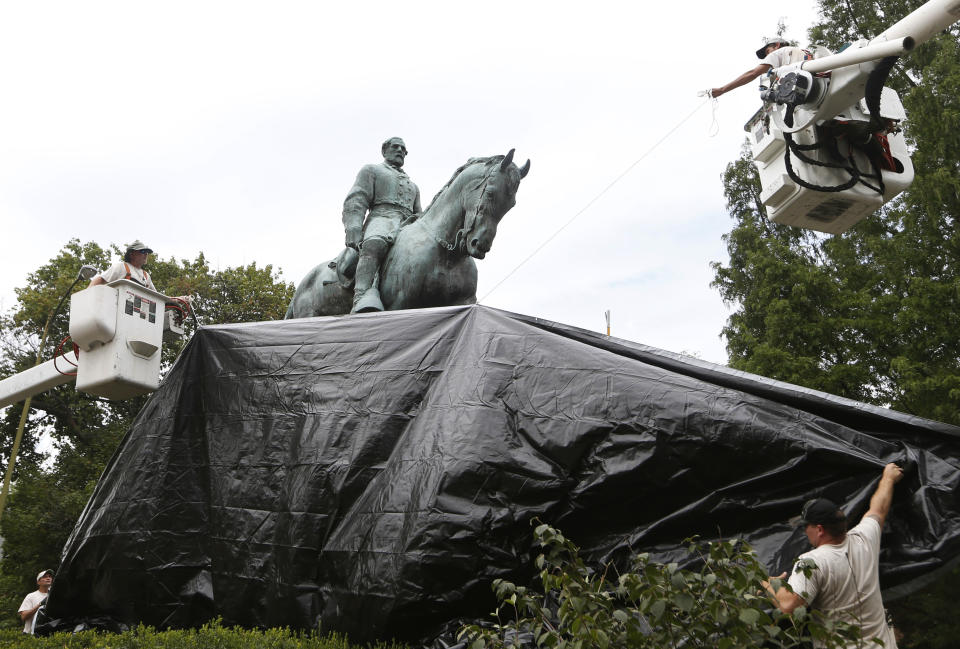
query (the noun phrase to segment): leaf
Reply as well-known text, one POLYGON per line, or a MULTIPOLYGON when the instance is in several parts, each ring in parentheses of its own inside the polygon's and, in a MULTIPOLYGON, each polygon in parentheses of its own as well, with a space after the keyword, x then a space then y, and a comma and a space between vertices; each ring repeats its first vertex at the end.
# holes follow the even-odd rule
POLYGON ((649 611, 651 617, 655 620, 659 620, 662 616, 665 610, 666 606, 666 602, 663 600, 657 600, 650 606, 649 611))
POLYGON ((693 597, 686 593, 677 593, 673 599, 674 603, 684 612, 689 612, 694 607, 694 601, 693 597))
POLYGON ((681 589, 686 586, 686 578, 682 572, 674 572, 671 578, 671 582, 674 588, 681 589))
POLYGON ((755 626, 760 618, 760 613, 757 609, 751 608, 744 608, 739 613, 739 619, 746 624, 750 626, 755 626))

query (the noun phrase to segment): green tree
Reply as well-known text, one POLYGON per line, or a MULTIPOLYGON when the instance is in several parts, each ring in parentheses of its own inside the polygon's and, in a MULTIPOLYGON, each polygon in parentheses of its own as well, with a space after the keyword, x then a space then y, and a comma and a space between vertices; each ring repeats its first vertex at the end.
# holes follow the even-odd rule
MULTIPOLYGON (((4 540, 0 576, 0 627, 16 625, 15 612, 25 594, 34 588, 34 577, 40 570, 57 566, 62 548, 106 464, 148 396, 121 401, 108 401, 75 391, 69 384, 35 395, 16 464, 14 487, 0 523, 0 535, 4 540), (42 434, 48 435, 56 451, 50 459, 37 447, 42 434)), ((293 284, 283 282, 270 265, 260 268, 255 264, 212 272, 202 253, 195 260, 153 259, 147 267, 156 285, 169 295, 195 295, 194 309, 200 324, 253 321, 282 318, 294 290, 293 284)), ((44 324, 84 263, 105 269, 122 250, 71 239, 55 257, 28 276, 26 285, 16 290, 18 303, 8 314, 0 314, 0 379, 33 366, 44 324)), ((39 353, 44 360, 52 357, 69 331, 69 302, 51 322, 47 343, 39 353)), ((0 452, 6 467, 23 404, 8 407, 0 421, 0 452)), ((196 325, 187 317, 185 340, 164 346, 162 367, 165 371, 180 352, 196 325)), ((86 288, 86 282, 79 283, 74 290, 86 288)))

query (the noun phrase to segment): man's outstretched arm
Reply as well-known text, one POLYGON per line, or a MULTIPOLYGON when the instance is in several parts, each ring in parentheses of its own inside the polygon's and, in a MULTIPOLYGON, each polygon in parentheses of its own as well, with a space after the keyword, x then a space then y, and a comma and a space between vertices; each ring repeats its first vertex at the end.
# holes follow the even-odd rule
POLYGON ((757 78, 768 71, 773 67, 768 64, 762 63, 754 68, 744 73, 732 81, 720 87, 711 89, 711 96, 715 98, 729 91, 742 86, 757 78))
POLYGON ((894 463, 890 463, 885 466, 877 488, 871 499, 869 508, 864 517, 870 516, 876 519, 882 529, 884 525, 886 517, 891 507, 894 489, 894 485, 901 480, 903 473, 902 469, 894 463))

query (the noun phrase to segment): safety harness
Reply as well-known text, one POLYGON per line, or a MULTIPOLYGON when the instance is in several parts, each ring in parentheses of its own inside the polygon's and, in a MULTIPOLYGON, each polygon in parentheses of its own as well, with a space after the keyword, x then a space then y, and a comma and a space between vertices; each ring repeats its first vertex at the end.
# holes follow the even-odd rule
POLYGON ((126 272, 124 279, 131 280, 136 282, 148 288, 150 280, 149 275, 145 270, 141 269, 143 276, 143 281, 138 279, 133 276, 129 265, 127 262, 123 262, 126 272))

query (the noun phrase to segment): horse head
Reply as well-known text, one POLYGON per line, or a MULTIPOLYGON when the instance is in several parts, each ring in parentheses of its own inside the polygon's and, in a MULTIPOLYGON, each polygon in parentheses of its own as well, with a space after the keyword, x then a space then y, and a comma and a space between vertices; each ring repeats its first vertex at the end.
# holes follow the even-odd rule
POLYGON ((486 165, 481 165, 483 171, 463 194, 464 223, 461 231, 463 251, 476 259, 483 259, 491 247, 500 220, 515 204, 520 180, 526 176, 530 168, 529 160, 519 169, 513 162, 514 151, 512 148, 506 156, 494 156, 488 160, 486 165))

